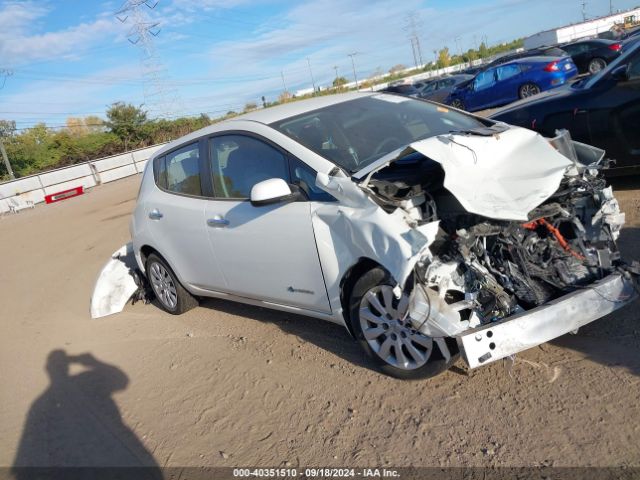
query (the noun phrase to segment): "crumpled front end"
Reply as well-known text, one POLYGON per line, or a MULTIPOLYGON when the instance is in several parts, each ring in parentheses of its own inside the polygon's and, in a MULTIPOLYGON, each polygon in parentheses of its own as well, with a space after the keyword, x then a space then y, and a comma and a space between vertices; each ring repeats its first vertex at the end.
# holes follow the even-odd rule
MULTIPOLYGON (((374 247, 381 240, 370 236, 359 241, 371 245, 371 256, 391 272, 397 282, 396 295, 403 293, 409 296, 408 318, 414 329, 433 339, 455 337, 463 351, 476 347, 466 359, 474 367, 513 354, 571 331, 624 305, 635 298, 635 282, 621 258, 615 242, 624 223, 624 217, 611 189, 600 174, 603 151, 572 142, 566 132, 550 142, 532 132, 514 128, 491 136, 453 135, 431 138, 411 145, 396 159, 369 173, 359 186, 387 217, 404 220, 403 225, 425 235, 424 247, 400 259, 374 247), (581 302, 590 312, 580 310, 581 302)), ((352 230, 357 230, 362 222, 357 217, 345 218, 352 230)))

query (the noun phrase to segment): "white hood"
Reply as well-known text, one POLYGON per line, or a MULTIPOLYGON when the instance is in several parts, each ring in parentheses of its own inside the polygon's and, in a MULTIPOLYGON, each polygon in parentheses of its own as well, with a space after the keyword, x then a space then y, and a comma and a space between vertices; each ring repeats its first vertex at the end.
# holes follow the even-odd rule
POLYGON ((444 185, 458 200, 467 211, 490 218, 508 220, 528 220, 528 213, 547 199, 557 190, 567 168, 573 165, 569 159, 556 151, 547 140, 533 131, 511 126, 507 131, 489 136, 450 134, 433 137, 410 144, 410 148, 441 164, 445 174, 444 185))

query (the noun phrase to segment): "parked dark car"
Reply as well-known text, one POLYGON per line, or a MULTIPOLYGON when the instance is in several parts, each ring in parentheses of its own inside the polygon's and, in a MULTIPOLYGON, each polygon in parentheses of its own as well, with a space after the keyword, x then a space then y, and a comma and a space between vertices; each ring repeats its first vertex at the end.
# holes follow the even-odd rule
POLYGON ((519 99, 526 98, 565 84, 579 72, 569 56, 563 57, 535 57, 520 59, 504 64, 488 68, 476 75, 473 80, 463 86, 456 87, 444 102, 454 107, 467 110, 471 112, 504 105, 515 101, 519 99))
POLYGON ((530 57, 561 57, 566 56, 569 54, 557 46, 543 46, 536 48, 507 54, 494 59, 494 60, 484 66, 484 68, 487 68, 513 61, 518 59, 530 57))
POLYGON ((427 83, 420 89, 419 98, 433 101, 443 103, 454 88, 470 82, 474 77, 473 75, 457 74, 434 80, 431 82, 427 83))
POLYGON ((417 88, 410 84, 397 84, 395 85, 390 85, 381 90, 383 92, 394 93, 407 96, 416 97, 418 96, 419 92, 417 88))
POLYGON ((561 48, 571 56, 580 73, 587 73, 594 74, 602 70, 610 63, 620 56, 622 45, 619 41, 608 40, 604 39, 590 39, 562 45, 561 48))
POLYGON ((537 97, 521 101, 494 113, 491 118, 535 130, 546 136, 554 136, 556 129, 568 129, 575 140, 596 146, 605 150, 608 158, 615 159, 617 164, 609 171, 609 175, 640 174, 640 44, 625 53, 598 74, 565 87, 544 93, 537 97))

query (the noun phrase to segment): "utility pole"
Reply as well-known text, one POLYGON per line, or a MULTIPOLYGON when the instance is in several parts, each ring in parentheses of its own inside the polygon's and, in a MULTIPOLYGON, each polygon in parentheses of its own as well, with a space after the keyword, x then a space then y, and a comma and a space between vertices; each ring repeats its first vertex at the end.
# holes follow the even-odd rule
POLYGON ((358 82, 355 65, 354 57, 359 54, 357 53, 359 52, 354 52, 347 55, 350 57, 351 57, 353 72, 355 81, 356 89, 357 91, 358 89, 358 82))
POLYGON ((438 73, 438 51, 434 49, 433 51, 434 55, 434 64, 436 68, 436 77, 438 73))
POLYGON ((0 152, 2 156, 3 160, 4 163, 8 173, 11 180, 15 180, 15 176, 14 174, 7 156, 5 148, 3 144, 1 136, 0 137, 0 152))
POLYGON ((586 22, 587 18, 586 11, 586 6, 587 4, 585 0, 583 0, 581 4, 582 6, 582 10, 583 22, 586 22))
POLYGON ((316 92, 316 87, 315 82, 312 71, 311 66, 310 59, 309 57, 305 58, 307 59, 308 65, 312 83, 314 96, 316 92))
POLYGON ((333 67, 335 71, 335 77, 337 80, 338 76, 338 66, 335 66, 333 67))
POLYGON ((458 36, 454 38, 454 40, 456 44, 458 51, 459 56, 462 60, 462 53, 459 41, 460 41, 461 37, 459 36, 458 36))
POLYGON ((613 13, 613 0, 611 0, 609 1, 610 11, 610 15, 613 15, 614 11, 613 13))

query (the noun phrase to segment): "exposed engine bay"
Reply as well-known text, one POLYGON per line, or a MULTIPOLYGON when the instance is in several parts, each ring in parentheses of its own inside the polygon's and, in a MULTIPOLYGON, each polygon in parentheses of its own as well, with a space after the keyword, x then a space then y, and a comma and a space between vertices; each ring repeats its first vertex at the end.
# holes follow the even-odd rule
MULTIPOLYGON (((415 329, 431 337, 451 337, 467 329, 487 324, 536 307, 604 278, 623 265, 615 243, 625 218, 600 172, 601 165, 592 162, 593 151, 579 159, 574 147, 566 155, 573 160, 574 166, 567 169, 555 193, 529 212, 527 221, 496 219, 468 212, 445 186, 445 173, 441 165, 417 151, 410 152, 374 173, 367 179, 364 186, 379 205, 389 213, 401 208, 407 221, 415 226, 438 222, 437 238, 429 245, 430 255, 425 255, 417 262, 405 288, 410 292, 410 317, 415 329)), ((559 138, 567 148, 567 133, 559 138)))

